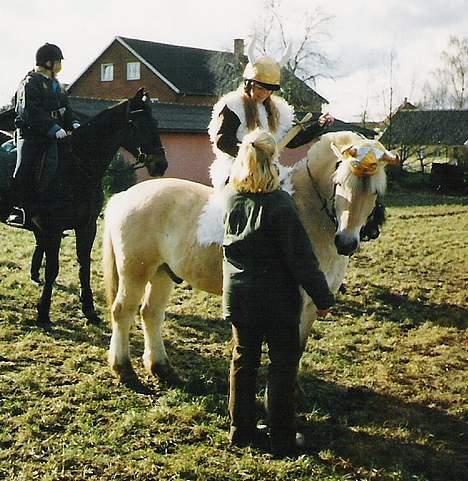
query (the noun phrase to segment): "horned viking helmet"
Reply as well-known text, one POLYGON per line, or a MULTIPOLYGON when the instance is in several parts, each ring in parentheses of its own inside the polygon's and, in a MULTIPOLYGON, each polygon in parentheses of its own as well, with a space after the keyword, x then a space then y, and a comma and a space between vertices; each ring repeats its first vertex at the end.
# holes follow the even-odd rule
POLYGON ((369 177, 374 175, 377 171, 379 162, 391 165, 397 165, 400 157, 392 152, 387 151, 383 145, 378 140, 367 140, 357 147, 353 145, 347 145, 339 150, 333 143, 331 147, 339 159, 348 160, 350 163, 351 172, 358 177, 369 177))
POLYGON ((243 75, 243 79, 254 81, 269 90, 275 91, 280 89, 281 73, 281 68, 285 66, 290 56, 290 44, 281 60, 278 62, 271 57, 266 55, 258 57, 255 54, 255 46, 256 40, 254 36, 248 47, 247 53, 249 61, 245 68, 243 75))

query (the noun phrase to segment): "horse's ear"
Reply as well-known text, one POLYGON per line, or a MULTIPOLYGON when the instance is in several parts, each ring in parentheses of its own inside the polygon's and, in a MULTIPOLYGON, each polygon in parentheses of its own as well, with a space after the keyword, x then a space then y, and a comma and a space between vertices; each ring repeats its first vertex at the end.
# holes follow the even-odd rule
POLYGON ((343 156, 342 152, 340 151, 336 145, 332 142, 330 145, 331 148, 338 159, 342 160, 343 156))
POLYGON ((144 99, 143 98, 145 94, 145 89, 146 88, 143 87, 139 88, 134 97, 134 100, 140 101, 144 99))
POLYGON ((351 144, 351 145, 344 146, 346 147, 340 149, 332 142, 330 145, 337 158, 342 159, 346 156, 347 157, 351 156, 352 157, 356 157, 357 153, 357 150, 355 146, 351 144))

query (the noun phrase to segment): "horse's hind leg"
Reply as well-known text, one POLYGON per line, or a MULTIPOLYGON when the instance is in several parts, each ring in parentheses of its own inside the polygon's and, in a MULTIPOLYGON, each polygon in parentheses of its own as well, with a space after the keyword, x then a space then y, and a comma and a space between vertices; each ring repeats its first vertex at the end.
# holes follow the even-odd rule
POLYGON ((129 343, 129 333, 134 322, 137 311, 144 289, 145 281, 138 276, 127 277, 121 276, 119 280, 119 285, 117 294, 111 308, 112 328, 112 332, 109 350, 108 359, 110 366, 122 382, 126 383, 134 381, 137 377, 131 365, 129 343))
POLYGON ((180 381, 175 371, 169 362, 162 336, 162 325, 165 318, 165 309, 174 285, 171 279, 163 271, 158 271, 146 287, 145 298, 140 310, 145 340, 145 348, 143 358, 144 365, 148 372, 158 377, 162 380, 174 384, 180 381))
POLYGON ((61 240, 61 231, 49 231, 51 232, 41 233, 41 242, 43 242, 46 257, 45 274, 45 280, 41 296, 37 306, 37 322, 38 324, 46 327, 50 325, 50 310, 53 285, 57 277, 59 270, 59 255, 61 240))

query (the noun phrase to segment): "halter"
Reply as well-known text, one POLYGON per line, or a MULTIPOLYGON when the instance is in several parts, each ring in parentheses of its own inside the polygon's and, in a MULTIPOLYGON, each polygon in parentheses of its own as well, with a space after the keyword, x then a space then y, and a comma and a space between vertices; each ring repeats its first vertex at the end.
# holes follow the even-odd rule
MULTIPOLYGON (((312 175, 309 167, 308 160, 306 160, 306 166, 308 175, 315 192, 320 201, 322 206, 320 210, 325 212, 327 216, 331 221, 336 229, 338 226, 338 221, 336 216, 335 201, 336 188, 336 184, 334 184, 333 194, 329 200, 332 202, 331 209, 329 209, 328 204, 328 200, 321 195, 318 184, 315 180, 312 175)), ((335 169, 335 172, 338 166, 340 162, 337 162, 335 169)))
MULTIPOLYGON (((136 158, 136 162, 124 169, 108 169, 109 171, 114 172, 125 172, 131 170, 137 170, 144 167, 147 167, 148 161, 147 163, 148 154, 142 152, 140 147, 138 147, 138 155, 136 158)), ((145 108, 130 110, 130 102, 127 102, 126 111, 126 123, 130 125, 132 121, 131 116, 138 113, 145 113, 145 108)), ((165 153, 165 149, 162 145, 154 150, 156 154, 165 153)))
MULTIPOLYGON (((107 171, 117 173, 121 173, 130 171, 134 171, 147 166, 147 160, 148 154, 142 153, 139 146, 138 148, 138 155, 135 162, 123 169, 114 169, 108 168, 107 171)), ((70 143, 68 147, 72 156, 74 157, 78 169, 83 173, 85 177, 91 180, 95 178, 95 172, 90 168, 86 167, 82 160, 73 150, 71 143, 70 143)), ((140 109, 130 110, 130 102, 126 101, 125 120, 125 124, 128 125, 132 123, 131 115, 146 111, 144 108, 140 109)), ((156 149, 156 153, 166 153, 164 148, 162 145, 156 149)), ((68 141, 71 142, 71 139, 68 141)))

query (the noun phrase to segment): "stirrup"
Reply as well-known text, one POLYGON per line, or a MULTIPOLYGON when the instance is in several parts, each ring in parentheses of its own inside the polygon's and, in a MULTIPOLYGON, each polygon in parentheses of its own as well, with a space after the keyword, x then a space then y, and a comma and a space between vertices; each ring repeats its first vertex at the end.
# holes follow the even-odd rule
POLYGON ((13 207, 12 213, 9 215, 6 221, 6 224, 11 226, 16 227, 24 228, 26 223, 26 213, 24 209, 20 207, 13 207))

